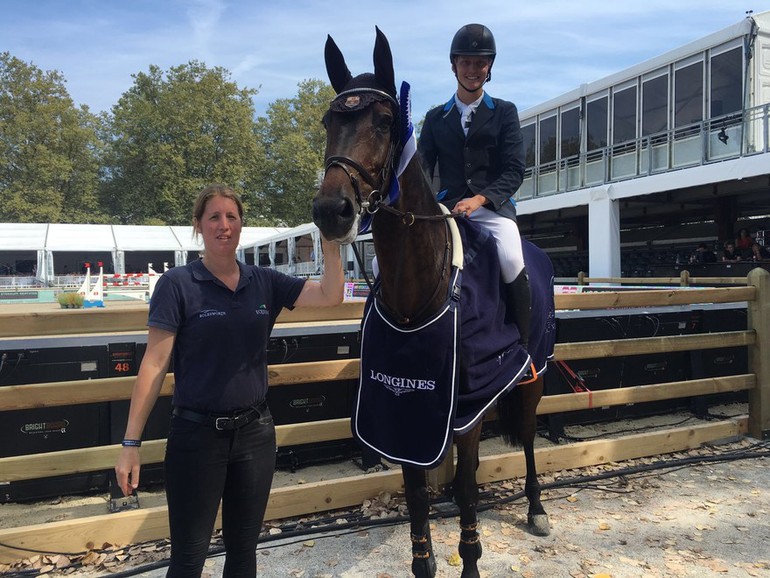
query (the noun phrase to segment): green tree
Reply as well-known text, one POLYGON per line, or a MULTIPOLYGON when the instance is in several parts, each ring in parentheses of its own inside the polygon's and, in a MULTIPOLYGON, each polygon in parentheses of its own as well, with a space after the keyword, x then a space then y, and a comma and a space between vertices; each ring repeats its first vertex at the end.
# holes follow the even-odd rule
POLYGON ((103 222, 105 218, 96 204, 99 179, 99 159, 98 118, 88 112, 87 107, 76 108, 65 87, 62 75, 56 71, 44 71, 5 52, 0 54, 0 200, 0 221, 25 222, 103 222))
POLYGON ((254 195, 248 191, 259 171, 263 155, 254 133, 254 111, 251 99, 256 90, 240 89, 230 78, 230 73, 222 68, 207 68, 203 63, 192 61, 187 64, 171 68, 166 74, 154 65, 147 72, 134 75, 134 83, 113 108, 110 123, 111 138, 105 158, 105 180, 102 199, 105 207, 118 222, 136 224, 190 224, 193 201, 198 191, 209 183, 220 182, 231 186, 242 194, 247 205, 252 204, 254 195))
POLYGON ((265 217, 277 226, 294 226, 311 221, 311 203, 317 189, 319 177, 322 173, 325 144, 325 133, 322 123, 322 118, 335 94, 330 86, 318 80, 306 80, 299 83, 297 97, 276 100, 269 106, 266 117, 257 119, 257 133, 265 152, 265 160, 260 178, 261 198, 255 216, 265 217))

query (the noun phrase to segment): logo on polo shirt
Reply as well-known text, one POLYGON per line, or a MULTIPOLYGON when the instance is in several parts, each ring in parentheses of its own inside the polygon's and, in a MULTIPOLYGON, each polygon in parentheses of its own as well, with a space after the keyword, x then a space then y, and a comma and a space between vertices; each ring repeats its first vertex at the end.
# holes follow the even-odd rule
POLYGON ((258 315, 269 315, 269 309, 268 309, 266 304, 260 304, 254 312, 258 315))
POLYGON ((208 309, 210 310, 202 310, 199 314, 199 319, 210 317, 219 316, 226 316, 228 312, 217 310, 208 309))

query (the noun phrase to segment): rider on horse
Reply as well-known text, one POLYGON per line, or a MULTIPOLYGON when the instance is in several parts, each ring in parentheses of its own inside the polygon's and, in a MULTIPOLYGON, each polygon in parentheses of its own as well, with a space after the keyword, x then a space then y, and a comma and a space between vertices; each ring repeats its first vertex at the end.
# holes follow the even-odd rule
POLYGON ((429 174, 433 179, 437 163, 440 182, 439 200, 454 212, 463 214, 488 228, 496 240, 505 290, 507 317, 512 317, 521 332, 521 344, 526 347, 529 335, 531 298, 513 197, 522 182, 525 168, 524 145, 516 106, 512 102, 490 97, 482 88, 491 78, 491 70, 496 54, 496 44, 491 32, 485 25, 469 24, 459 29, 451 43, 450 62, 457 81, 457 93, 445 104, 427 112, 418 143, 418 148, 429 174))

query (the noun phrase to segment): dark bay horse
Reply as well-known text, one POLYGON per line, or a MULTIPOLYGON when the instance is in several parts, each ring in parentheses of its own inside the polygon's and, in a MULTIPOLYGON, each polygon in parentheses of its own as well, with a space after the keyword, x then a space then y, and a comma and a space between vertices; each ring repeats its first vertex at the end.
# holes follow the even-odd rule
MULTIPOLYGON (((385 37, 378 28, 374 54, 375 72, 352 76, 337 45, 328 37, 325 52, 327 72, 337 95, 324 118, 327 135, 325 176, 313 203, 313 219, 325 239, 342 244, 354 242, 364 221, 370 223, 380 274, 369 299, 362 328, 362 356, 361 381, 352 424, 355 436, 387 459, 401 464, 410 519, 414 576, 432 578, 437 571, 429 531, 429 496, 425 471, 439 464, 453 441, 457 446, 457 463, 451 491, 459 508, 461 530, 459 552, 463 562, 462 578, 479 578, 477 562, 482 552, 477 525, 478 488, 476 478, 483 414, 496 406, 504 440, 522 444, 526 463, 525 492, 529 502, 528 523, 531 533, 547 536, 551 527, 541 502, 533 446, 536 429, 536 409, 543 392, 542 372, 553 349, 553 269, 545 253, 524 241, 525 259, 533 295, 532 327, 528 353, 519 345, 517 328, 502 354, 482 359, 475 349, 465 350, 455 332, 459 325, 464 339, 473 307, 465 302, 468 295, 481 302, 486 288, 500 289, 498 256, 484 257, 491 244, 482 231, 455 230, 437 202, 415 151, 405 92, 397 98, 391 50, 385 37), (504 368, 502 379, 474 391, 472 380, 498 371, 504 368), (493 279, 474 289, 469 276, 481 274, 480 270, 492 270, 493 279), (453 253, 461 238, 466 250, 464 261, 453 253), (481 362, 481 373, 468 368, 472 357, 481 362), (469 248, 474 246, 476 270, 470 265, 469 248), (377 358, 365 367, 365 352, 377 358)), ((474 339, 482 341, 492 333, 504 334, 507 329, 485 321, 474 339)), ((488 306, 496 317, 505 318, 505 306, 498 298, 488 306)))

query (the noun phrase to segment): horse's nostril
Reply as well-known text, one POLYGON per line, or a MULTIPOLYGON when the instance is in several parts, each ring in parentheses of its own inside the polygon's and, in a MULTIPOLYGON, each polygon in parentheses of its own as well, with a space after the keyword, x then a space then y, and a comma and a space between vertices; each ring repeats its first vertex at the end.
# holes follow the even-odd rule
POLYGON ((352 202, 348 199, 343 199, 343 205, 341 209, 339 214, 342 219, 352 219, 355 213, 354 208, 352 202))

